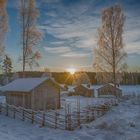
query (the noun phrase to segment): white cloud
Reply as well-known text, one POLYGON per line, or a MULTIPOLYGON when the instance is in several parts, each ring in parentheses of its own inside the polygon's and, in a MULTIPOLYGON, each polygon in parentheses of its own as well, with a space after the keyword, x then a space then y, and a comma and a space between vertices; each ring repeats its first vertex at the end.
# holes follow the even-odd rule
POLYGON ((140 54, 140 42, 131 42, 133 43, 127 44, 125 49, 128 54, 131 54, 135 53, 140 54))
POLYGON ((139 32, 140 24, 140 20, 138 21, 137 19, 133 18, 129 19, 131 20, 128 19, 128 22, 126 24, 126 28, 124 33, 124 37, 125 49, 128 54, 136 53, 140 54, 140 30, 139 32))
MULTIPOLYGON (((61 40, 63 40, 64 41, 52 42, 51 43, 51 44, 59 46, 66 45, 70 47, 74 47, 78 49, 84 49, 83 51, 84 53, 84 50, 90 51, 94 49, 92 48, 96 46, 96 34, 97 20, 99 23, 99 19, 97 19, 94 17, 84 15, 84 16, 80 17, 82 18, 77 19, 74 21, 73 22, 65 20, 66 19, 62 20, 61 18, 61 21, 53 24, 52 22, 51 26, 45 26, 41 27, 44 28, 47 32, 48 33, 61 40)), ((79 56, 81 57, 86 56, 85 54, 80 54, 79 56)), ((73 55, 65 54, 63 55, 66 56, 71 56, 73 55)))
POLYGON ((92 51, 93 49, 96 45, 96 38, 92 36, 92 37, 82 39, 84 40, 79 40, 77 43, 77 47, 83 49, 87 50, 92 51))
MULTIPOLYGON (((63 46, 67 45, 69 48, 72 47, 79 49, 80 53, 82 49, 83 50, 83 54, 79 54, 79 56, 86 56, 85 51, 85 50, 89 52, 90 51, 96 46, 96 41, 97 27, 99 27, 101 22, 101 18, 98 16, 101 11, 101 6, 98 10, 98 8, 93 9, 92 5, 90 5, 89 1, 85 4, 80 4, 80 6, 77 5, 72 7, 65 7, 61 5, 54 6, 57 10, 54 12, 58 12, 52 20, 46 20, 46 26, 39 27, 41 28, 51 35, 59 40, 63 40, 64 41, 53 42, 51 43, 52 45, 63 46)), ((126 11, 128 12, 125 12, 126 16, 125 31, 124 38, 124 42, 126 47, 126 51, 129 53, 133 53, 137 51, 137 53, 140 53, 139 45, 137 44, 140 44, 139 38, 140 36, 140 32, 138 28, 140 28, 140 19, 138 15, 133 13, 126 11)), ((75 56, 76 52, 75 54, 68 52, 67 54, 63 54, 63 56, 67 57, 71 56, 75 56)))
POLYGON ((90 55, 90 53, 79 53, 73 52, 69 52, 61 55, 63 57, 68 57, 73 58, 71 57, 79 58, 86 57, 90 55))
MULTIPOLYGON (((57 16, 55 15, 56 17, 50 19, 52 20, 46 20, 45 24, 44 26, 40 26, 40 29, 45 30, 46 32, 59 40, 64 40, 62 41, 54 42, 50 42, 51 44, 56 46, 57 45, 58 47, 63 45, 64 46, 75 48, 75 51, 82 49, 84 54, 84 50, 89 51, 91 51, 95 45, 95 35, 97 27, 98 26, 99 26, 100 19, 96 16, 92 16, 91 13, 97 15, 97 9, 89 12, 90 7, 91 5, 89 4, 90 2, 85 3, 84 4, 76 5, 71 7, 67 6, 58 5, 55 7, 55 5, 53 5, 53 9, 54 8, 56 8, 55 10, 56 14, 57 12, 57 16)), ((49 11, 49 15, 53 13, 54 13, 54 11, 49 11)), ((64 56, 68 56, 68 54, 64 54, 64 56)), ((80 56, 84 56, 83 54, 80 56)))
POLYGON ((51 42, 51 45, 60 45, 64 44, 64 41, 54 41, 56 42, 51 42))
POLYGON ((65 53, 70 51, 72 50, 68 47, 44 47, 44 48, 48 53, 52 53, 56 54, 61 53, 65 53))
POLYGON ((46 15, 52 17, 56 17, 58 15, 54 12, 47 12, 46 15))

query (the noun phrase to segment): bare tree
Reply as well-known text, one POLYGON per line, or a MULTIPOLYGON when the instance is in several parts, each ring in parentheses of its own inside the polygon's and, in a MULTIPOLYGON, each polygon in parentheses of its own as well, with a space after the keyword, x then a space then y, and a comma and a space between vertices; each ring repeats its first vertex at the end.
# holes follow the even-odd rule
POLYGON ((37 28, 36 23, 37 25, 37 18, 39 14, 35 4, 35 0, 20 0, 19 3, 19 8, 20 12, 19 16, 19 20, 21 28, 21 37, 22 53, 22 57, 20 59, 22 62, 23 76, 27 65, 30 66, 31 69, 34 64, 37 65, 38 65, 37 59, 41 58, 40 52, 38 50, 38 46, 41 39, 41 33, 37 28))
POLYGON ((113 6, 108 8, 102 11, 102 24, 100 28, 98 28, 98 40, 97 45, 98 45, 94 50, 94 66, 98 72, 97 71, 97 76, 101 74, 103 79, 106 81, 104 82, 112 82, 116 87, 116 82, 119 80, 116 78, 121 78, 117 75, 124 70, 127 66, 125 62, 125 59, 127 55, 124 50, 123 37, 122 38, 123 33, 123 29, 125 18, 122 9, 120 5, 115 5, 113 6))
POLYGON ((52 74, 49 68, 45 67, 47 68, 44 68, 44 74, 43 72, 42 77, 47 77, 51 78, 52 76, 52 74))
POLYGON ((3 61, 4 53, 3 54, 4 50, 4 43, 6 35, 8 28, 8 19, 6 9, 6 0, 0 0, 0 63, 3 61))
POLYGON ((90 83, 91 83, 88 75, 84 72, 77 72, 79 73, 75 73, 75 76, 74 74, 72 85, 76 85, 77 87, 77 85, 86 84, 90 85, 90 83))

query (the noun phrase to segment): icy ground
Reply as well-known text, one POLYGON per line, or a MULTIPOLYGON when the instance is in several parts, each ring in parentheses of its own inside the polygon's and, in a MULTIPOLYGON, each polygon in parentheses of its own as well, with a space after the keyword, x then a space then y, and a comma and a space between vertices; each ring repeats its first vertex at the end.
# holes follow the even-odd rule
POLYGON ((95 140, 140 140, 140 96, 138 97, 129 97, 120 102, 118 106, 113 107, 109 112, 100 118, 97 119, 93 122, 89 124, 84 125, 74 131, 65 131, 57 129, 53 129, 45 127, 41 128, 37 125, 33 125, 28 122, 23 122, 20 120, 15 120, 11 118, 1 115, 0 116, 0 140, 95 140))

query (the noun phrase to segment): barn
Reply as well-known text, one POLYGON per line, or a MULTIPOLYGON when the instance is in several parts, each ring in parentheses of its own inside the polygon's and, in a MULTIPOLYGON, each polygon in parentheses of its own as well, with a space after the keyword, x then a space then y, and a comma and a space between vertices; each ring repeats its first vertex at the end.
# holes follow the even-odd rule
POLYGON ((1 89, 3 93, 3 94, 6 98, 6 102, 9 104, 17 106, 21 106, 29 109, 38 110, 42 110, 51 109, 60 108, 60 86, 56 83, 54 79, 46 77, 44 78, 21 78, 17 79, 3 87, 1 89))
POLYGON ((106 84, 98 88, 97 91, 99 97, 102 96, 107 96, 110 95, 108 96, 112 95, 116 97, 121 97, 122 95, 122 91, 119 87, 115 87, 114 85, 115 84, 110 83, 106 84))
POLYGON ((81 84, 79 85, 74 88, 76 96, 77 95, 79 95, 89 97, 94 96, 94 89, 90 86, 92 85, 86 84, 81 84))

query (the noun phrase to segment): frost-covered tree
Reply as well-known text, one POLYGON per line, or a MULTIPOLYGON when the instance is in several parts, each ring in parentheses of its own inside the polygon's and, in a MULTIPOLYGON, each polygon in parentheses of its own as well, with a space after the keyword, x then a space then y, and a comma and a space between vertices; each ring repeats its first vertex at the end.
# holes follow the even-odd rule
POLYGON ((97 72, 97 76, 99 76, 101 75, 104 82, 111 82, 115 84, 116 86, 116 82, 118 82, 120 78, 119 73, 123 71, 126 67, 125 59, 127 55, 126 54, 124 50, 123 37, 122 38, 123 33, 123 29, 124 25, 125 17, 123 13, 122 9, 120 5, 114 5, 114 6, 104 9, 102 13, 102 23, 101 27, 98 28, 97 46, 94 50, 94 66, 97 72))
POLYGON ((90 84, 90 80, 88 76, 85 72, 78 72, 80 73, 75 73, 74 78, 73 76, 73 81, 72 85, 76 85, 85 84, 90 84))
POLYGON ((37 20, 39 13, 36 7, 35 0, 19 0, 19 16, 18 20, 20 24, 21 39, 22 53, 22 57, 20 59, 22 62, 23 76, 27 65, 31 67, 30 68, 35 65, 38 66, 38 59, 41 58, 41 55, 39 51, 38 50, 38 46, 41 39, 41 35, 42 35, 40 31, 38 30, 37 25, 37 20))
POLYGON ((12 67, 13 69, 12 65, 12 61, 11 58, 7 55, 5 55, 5 57, 3 61, 3 65, 2 65, 4 73, 7 75, 9 75, 12 71, 12 67))
POLYGON ((0 0, 0 64, 3 60, 4 54, 4 43, 6 35, 8 28, 8 19, 6 9, 6 0, 0 0))
POLYGON ((46 68, 44 68, 44 74, 43 72, 42 77, 47 77, 51 78, 52 77, 52 73, 51 73, 50 69, 46 68))

